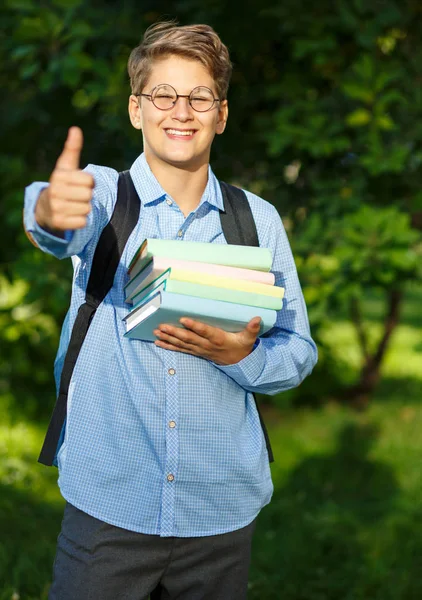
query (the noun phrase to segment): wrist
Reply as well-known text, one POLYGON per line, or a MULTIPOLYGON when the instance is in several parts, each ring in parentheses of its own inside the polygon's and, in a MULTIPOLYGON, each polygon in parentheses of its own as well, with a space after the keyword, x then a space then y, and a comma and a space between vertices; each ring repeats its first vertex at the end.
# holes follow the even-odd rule
POLYGON ((48 221, 46 208, 45 208, 48 202, 48 188, 44 188, 40 193, 38 199, 36 203, 34 216, 37 224, 45 231, 55 236, 63 239, 65 236, 65 232, 56 228, 52 227, 48 221))
POLYGON ((245 348, 245 347, 237 349, 237 350, 229 353, 225 356, 223 355, 217 360, 212 361, 221 366, 227 366, 234 365, 240 362, 244 359, 251 354, 255 347, 255 343, 250 346, 251 347, 245 348))
POLYGON ((48 226, 45 215, 45 205, 48 200, 48 191, 47 193, 48 188, 44 188, 40 193, 36 202, 34 216, 35 216, 35 220, 38 225, 44 229, 48 226))

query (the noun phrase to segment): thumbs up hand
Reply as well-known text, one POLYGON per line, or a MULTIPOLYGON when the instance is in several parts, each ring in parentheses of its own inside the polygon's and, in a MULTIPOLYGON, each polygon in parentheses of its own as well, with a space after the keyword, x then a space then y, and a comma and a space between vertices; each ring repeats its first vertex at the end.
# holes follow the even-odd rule
POLYGON ((58 159, 49 181, 50 185, 42 191, 38 199, 35 211, 35 218, 38 224, 43 228, 57 234, 62 237, 65 230, 72 230, 84 228, 87 222, 87 217, 91 210, 91 201, 95 182, 93 176, 79 169, 80 154, 83 146, 83 136, 81 128, 71 126, 62 152, 58 159))

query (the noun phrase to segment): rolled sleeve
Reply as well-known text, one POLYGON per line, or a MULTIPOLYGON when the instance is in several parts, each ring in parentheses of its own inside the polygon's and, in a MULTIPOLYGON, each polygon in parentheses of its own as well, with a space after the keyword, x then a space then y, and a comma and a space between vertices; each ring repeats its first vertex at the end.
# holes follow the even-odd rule
POLYGON ((261 377, 265 367, 265 349, 259 339, 258 342, 250 354, 236 364, 221 366, 223 365, 215 365, 222 371, 238 383, 238 384, 246 389, 253 387, 254 383, 261 377))

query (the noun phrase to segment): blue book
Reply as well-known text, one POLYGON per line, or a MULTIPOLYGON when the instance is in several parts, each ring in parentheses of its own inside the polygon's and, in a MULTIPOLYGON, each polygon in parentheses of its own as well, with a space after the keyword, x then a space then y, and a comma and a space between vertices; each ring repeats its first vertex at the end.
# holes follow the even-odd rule
POLYGON ((260 336, 274 326, 277 314, 275 310, 244 305, 218 300, 213 300, 205 298, 201 298, 164 291, 160 291, 150 295, 141 303, 135 306, 131 312, 125 317, 126 329, 125 337, 147 341, 153 341, 157 339, 152 332, 161 324, 168 324, 183 327, 179 321, 180 317, 188 317, 219 328, 229 332, 240 332, 253 317, 261 317, 261 323, 260 336))

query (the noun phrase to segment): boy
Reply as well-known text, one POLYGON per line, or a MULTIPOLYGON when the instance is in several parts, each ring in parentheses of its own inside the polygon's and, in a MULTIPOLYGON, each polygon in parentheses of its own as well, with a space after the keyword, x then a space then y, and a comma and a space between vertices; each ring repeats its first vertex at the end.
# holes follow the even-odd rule
MULTIPOLYGON (((128 65, 132 91, 129 102, 130 123, 142 133, 144 150, 129 170, 141 202, 138 222, 127 243, 117 269, 113 287, 99 307, 86 336, 69 384, 66 425, 57 453, 60 490, 67 502, 56 554, 50 600, 139 600, 149 598, 193 600, 239 600, 246 598, 251 539, 257 514, 270 500, 273 491, 266 445, 252 392, 274 394, 298 385, 311 371, 318 355, 310 334, 305 305, 287 238, 276 210, 265 201, 246 191, 261 246, 271 249, 276 283, 285 287, 285 303, 269 336, 259 339, 259 318, 252 319, 242 332, 233 334, 185 318, 181 329, 163 324, 155 331, 156 343, 125 339, 122 320, 128 311, 123 292, 127 268, 141 241, 147 237, 225 243, 219 215, 224 206, 220 187, 208 163, 214 134, 223 134, 228 116, 227 92, 231 71, 228 51, 212 28, 202 25, 181 27, 162 22, 147 29, 141 45, 132 51, 128 65)), ((55 367, 57 385, 75 318, 84 298, 92 260, 99 236, 111 217, 116 200, 118 173, 110 168, 89 165, 83 172, 78 168, 83 132, 72 127, 48 184, 36 182, 26 189, 25 228, 39 248, 60 258, 72 256, 75 270, 71 305, 64 324, 55 367)))

